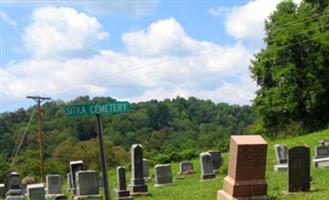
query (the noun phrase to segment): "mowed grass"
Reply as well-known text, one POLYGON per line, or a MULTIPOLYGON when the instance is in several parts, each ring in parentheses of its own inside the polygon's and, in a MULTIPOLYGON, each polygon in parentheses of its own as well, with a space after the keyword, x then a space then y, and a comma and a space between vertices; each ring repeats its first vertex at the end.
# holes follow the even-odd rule
MULTIPOLYGON (((267 162, 266 180, 268 184, 268 195, 270 199, 279 200, 329 200, 329 168, 325 169, 318 169, 314 167, 312 161, 311 173, 313 180, 311 184, 311 192, 287 194, 287 185, 288 181, 286 172, 274 172, 273 168, 275 161, 274 144, 286 144, 289 148, 295 146, 307 144, 311 150, 311 156, 314 157, 314 147, 319 144, 319 140, 329 138, 329 130, 325 131, 319 132, 303 136, 281 140, 271 141, 267 139, 268 143, 267 162)), ((179 163, 171 163, 173 176, 174 176, 174 185, 162 187, 154 187, 154 178, 149 182, 147 184, 151 195, 144 197, 137 197, 134 199, 147 200, 153 199, 156 200, 217 200, 217 191, 222 189, 223 180, 227 173, 221 173, 217 174, 216 178, 204 182, 200 181, 200 165, 199 160, 193 160, 194 166, 196 173, 192 175, 188 175, 182 180, 176 180, 175 178, 179 170, 179 163)), ((113 200, 114 198, 114 188, 116 184, 116 179, 114 170, 110 170, 110 176, 111 194, 113 200)), ((223 168, 227 167, 228 154, 223 154, 224 162, 223 168)), ((130 173, 127 171, 127 183, 129 184, 130 173)), ((150 168, 150 174, 154 174, 153 168, 150 168)))

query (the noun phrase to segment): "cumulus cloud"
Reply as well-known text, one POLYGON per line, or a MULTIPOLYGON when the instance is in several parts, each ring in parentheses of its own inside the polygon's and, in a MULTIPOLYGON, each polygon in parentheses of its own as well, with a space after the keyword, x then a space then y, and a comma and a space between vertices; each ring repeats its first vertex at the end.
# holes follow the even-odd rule
MULTIPOLYGON (((34 56, 22 62, 9 64, 4 70, 4 95, 7 99, 18 100, 32 94, 48 95, 54 98, 68 99, 81 95, 103 95, 138 101, 153 99, 163 99, 178 96, 195 96, 200 98, 242 104, 250 104, 250 100, 254 97, 255 85, 250 79, 248 69, 249 61, 252 56, 252 52, 239 43, 224 46, 208 41, 201 41, 190 37, 176 19, 170 18, 154 22, 144 29, 132 31, 122 35, 122 39, 126 49, 121 52, 115 52, 109 49, 103 49, 88 57, 67 56, 64 60, 48 58, 52 55, 62 55, 68 52, 81 50, 80 46, 72 48, 67 46, 51 50, 50 45, 64 41, 45 37, 41 39, 44 43, 35 41, 30 44, 40 48, 44 51, 32 50, 34 56)), ((30 35, 39 34, 39 28, 30 28, 37 24, 41 24, 45 31, 49 30, 64 36, 69 33, 81 32, 81 20, 89 22, 85 26, 89 27, 83 35, 87 34, 91 31, 102 35, 101 26, 96 19, 71 9, 63 8, 46 8, 60 13, 58 17, 40 15, 44 17, 43 21, 37 17, 40 9, 33 13, 33 22, 28 27, 24 37, 28 39, 30 35), (63 12, 75 16, 77 21, 63 16, 63 12)), ((79 40, 83 47, 90 45, 84 43, 90 36, 85 36, 79 40)), ((66 42, 71 43, 68 38, 66 42)))
POLYGON ((57 7, 46 7, 44 8, 36 9, 32 15, 32 22, 25 28, 25 32, 23 39, 25 47, 36 57, 47 59, 51 59, 64 58, 68 57, 86 55, 93 51, 95 51, 97 43, 107 38, 108 34, 102 31, 102 27, 96 18, 89 16, 74 9, 65 7, 55 8, 57 7))
MULTIPOLYGON (((261 44, 265 33, 264 28, 264 22, 273 11, 275 11, 277 4, 283 0, 254 0, 240 6, 235 6, 232 8, 227 8, 219 6, 220 7, 211 8, 208 12, 212 15, 216 17, 222 16, 224 15, 226 19, 225 24, 226 30, 230 35, 239 40, 245 40, 243 41, 251 40, 257 44, 261 44)), ((299 4, 302 0, 294 0, 295 3, 299 4)))

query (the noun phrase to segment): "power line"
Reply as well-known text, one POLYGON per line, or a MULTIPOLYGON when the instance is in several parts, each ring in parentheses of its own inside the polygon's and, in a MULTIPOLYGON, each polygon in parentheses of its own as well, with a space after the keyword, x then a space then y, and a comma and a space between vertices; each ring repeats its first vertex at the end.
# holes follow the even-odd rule
MULTIPOLYGON (((99 76, 98 79, 102 79, 105 78, 109 79, 114 77, 115 76, 119 76, 123 74, 132 73, 130 72, 138 71, 145 68, 158 65, 164 63, 168 62, 171 59, 167 58, 156 62, 149 63, 140 67, 138 67, 131 69, 127 70, 123 70, 119 72, 112 73, 108 75, 99 76)), ((67 88, 63 89, 56 93, 55 94, 61 93, 72 90, 74 88, 78 88, 80 87, 79 84, 83 84, 83 82, 74 83, 77 85, 75 87, 67 88)))
POLYGON ((45 184, 45 174, 44 157, 44 151, 43 140, 42 127, 42 123, 41 104, 42 102, 47 100, 51 100, 52 99, 48 97, 34 96, 28 96, 26 97, 34 100, 37 102, 38 116, 38 141, 39 145, 40 161, 40 171, 42 178, 42 180, 45 184))
POLYGON ((316 19, 324 16, 329 15, 329 12, 325 12, 324 14, 318 15, 318 14, 307 17, 303 19, 294 21, 295 20, 286 23, 277 27, 276 27, 271 31, 276 32, 277 32, 277 31, 286 29, 285 27, 289 28, 291 27, 290 26, 298 24, 304 22, 308 22, 313 20, 314 19, 316 19), (312 20, 309 20, 307 19, 311 19, 312 20), (287 27, 288 25, 289 27, 287 27))
MULTIPOLYGON (((287 36, 287 38, 289 37, 298 35, 312 31, 320 30, 321 28, 328 27, 329 25, 329 24, 325 24, 327 25, 323 25, 315 28, 316 29, 311 29, 299 32, 294 33, 287 36)), ((283 38, 278 38, 274 40, 271 40, 267 41, 270 43, 274 43, 272 42, 280 40, 283 38)))
POLYGON ((18 146, 16 151, 13 157, 12 156, 12 161, 10 165, 10 169, 12 169, 13 164, 14 166, 15 159, 17 156, 19 152, 24 140, 26 137, 27 131, 31 123, 33 118, 36 111, 36 108, 34 109, 33 110, 27 125, 26 126, 24 130, 23 135, 18 146))
POLYGON ((322 37, 323 36, 327 36, 329 37, 329 34, 327 33, 328 35, 320 35, 320 34, 315 37, 305 40, 299 41, 300 42, 291 43, 287 45, 282 46, 278 46, 271 49, 268 49, 269 52, 266 53, 268 53, 272 51, 273 51, 289 47, 294 46, 294 45, 306 42, 312 41, 322 37))
MULTIPOLYGON (((287 47, 293 46, 297 44, 303 43, 315 40, 323 36, 327 36, 325 35, 320 35, 320 34, 316 36, 309 39, 298 41, 300 42, 291 43, 286 45, 274 47, 275 48, 268 49, 268 51, 264 53, 270 53, 274 51, 276 51, 280 49, 289 48, 287 47)), ((153 63, 140 67, 136 68, 132 70, 126 70, 126 72, 137 71, 145 68, 146 67, 152 66, 166 62, 170 60, 168 57, 167 59, 157 62, 153 63)), ((101 78, 108 77, 110 78, 114 76, 115 75, 119 76, 123 74, 124 74, 125 71, 121 71, 121 72, 114 73, 110 75, 107 75, 101 76, 101 78)), ((69 91, 73 89, 74 88, 78 88, 78 86, 74 87, 68 88, 67 87, 64 91, 69 91)), ((60 91, 62 94, 63 90, 60 91)), ((324 34, 326 33, 321 33, 324 34)), ((80 83, 75 83, 78 84, 80 83)))

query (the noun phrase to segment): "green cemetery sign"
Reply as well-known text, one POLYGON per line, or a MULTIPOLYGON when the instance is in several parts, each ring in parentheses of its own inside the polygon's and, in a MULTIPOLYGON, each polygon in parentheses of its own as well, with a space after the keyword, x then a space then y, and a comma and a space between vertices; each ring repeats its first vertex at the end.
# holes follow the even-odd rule
POLYGON ((130 104, 128 102, 124 101, 125 102, 102 102, 94 104, 74 105, 65 106, 64 108, 64 112, 66 116, 83 116, 101 114, 109 114, 124 113, 129 112, 130 108, 130 104))

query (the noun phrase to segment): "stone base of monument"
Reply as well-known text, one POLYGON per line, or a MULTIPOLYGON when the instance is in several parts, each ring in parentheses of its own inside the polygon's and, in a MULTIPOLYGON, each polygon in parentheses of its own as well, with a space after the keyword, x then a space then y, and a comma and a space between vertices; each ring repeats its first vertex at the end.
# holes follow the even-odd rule
POLYGON ((74 195, 73 200, 100 200, 104 199, 102 197, 102 195, 83 195, 79 196, 75 196, 74 195))
POLYGON ((267 199, 266 195, 267 191, 267 185, 265 181, 263 180, 243 180, 237 181, 228 176, 224 178, 224 182, 223 189, 218 192, 218 195, 217 200, 236 200, 234 199, 241 200, 258 200, 267 199))
POLYGON ((315 167, 320 168, 324 168, 329 167, 329 157, 327 158, 314 158, 313 160, 314 165, 315 163, 315 167))
POLYGON ((13 196, 6 196, 6 200, 23 200, 24 198, 24 196, 22 195, 15 195, 13 196))
POLYGON ((242 197, 234 197, 229 194, 223 190, 219 190, 221 191, 218 191, 217 196, 217 200, 266 200, 269 198, 266 196, 262 196, 264 195, 258 196, 242 197))
POLYGON ((288 168, 288 164, 278 164, 274 165, 274 171, 277 172, 283 171, 287 171, 288 168))
POLYGON ((9 196, 18 196, 23 195, 23 190, 21 189, 11 189, 7 191, 6 195, 9 196))
POLYGON ((214 173, 212 174, 205 174, 201 175, 200 179, 202 180, 200 181, 204 181, 215 178, 216 176, 214 173))
POLYGON ((128 190, 119 190, 115 189, 114 192, 115 190, 115 199, 118 200, 133 200, 133 197, 130 196, 130 191, 128 190))
POLYGON ((59 200, 67 200, 67 196, 63 194, 47 194, 46 197, 46 199, 50 198, 48 199, 59 200))
POLYGON ((173 183, 166 183, 164 184, 155 184, 154 187, 160 187, 171 186, 175 184, 173 183))
POLYGON ((174 178, 177 180, 181 180, 185 179, 185 176, 181 175, 179 175, 174 178))
POLYGON ((146 185, 131 185, 129 186, 130 194, 133 196, 140 196, 149 195, 148 188, 148 186, 146 185))

